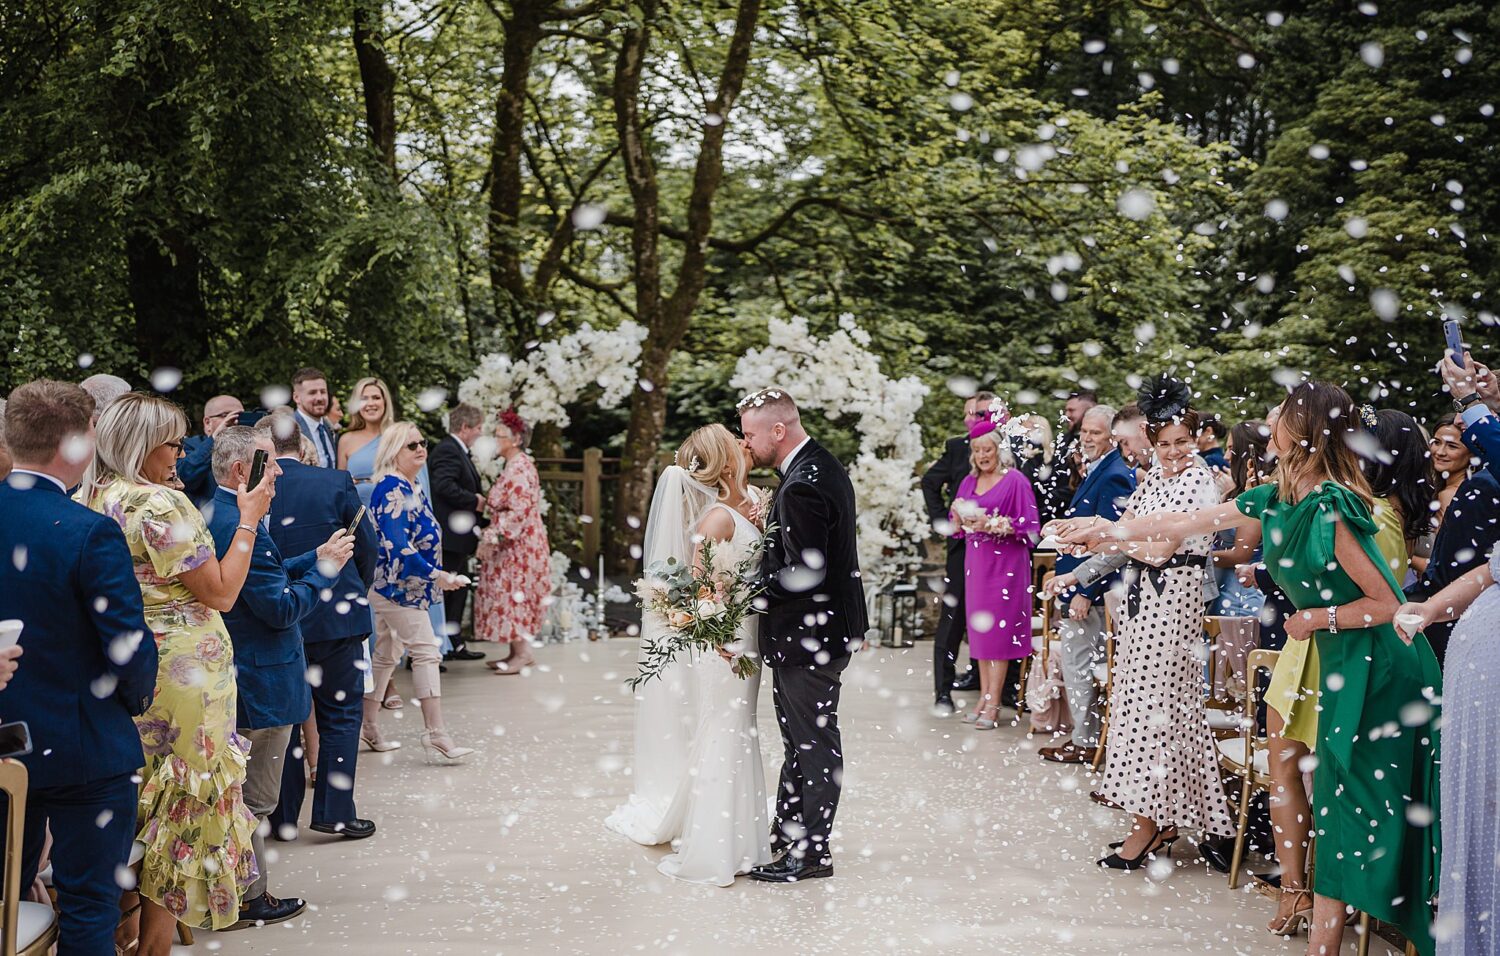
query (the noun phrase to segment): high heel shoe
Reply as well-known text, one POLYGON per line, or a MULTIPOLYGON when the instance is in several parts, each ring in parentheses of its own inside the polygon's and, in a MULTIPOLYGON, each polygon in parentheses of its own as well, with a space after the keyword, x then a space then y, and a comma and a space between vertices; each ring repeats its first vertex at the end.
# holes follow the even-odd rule
POLYGON ((1119 870, 1132 871, 1145 867, 1151 859, 1155 858, 1156 854, 1161 853, 1170 856, 1171 846, 1177 839, 1176 835, 1163 839, 1159 834, 1157 839, 1151 843, 1136 858, 1124 858, 1117 852, 1097 861, 1099 867, 1119 870))
POLYGON ((429 762, 441 765, 455 765, 461 763, 465 757, 475 752, 473 748, 462 747, 454 744, 445 732, 425 731, 421 737, 421 743, 429 762))
POLYGON ((361 729, 360 736, 361 742, 373 752, 382 753, 399 749, 402 745, 400 741, 390 741, 383 738, 378 729, 365 724, 361 729))
POLYGON ((976 722, 977 718, 977 714, 971 711, 966 713, 961 717, 961 722, 965 724, 972 724, 976 722))
POLYGON ((1283 887, 1281 891, 1283 901, 1289 895, 1293 897, 1293 912, 1284 918, 1273 919, 1267 928, 1274 935, 1282 937, 1292 937, 1298 935, 1304 929, 1310 930, 1312 919, 1313 905, 1310 899, 1311 893, 1308 889, 1283 887), (1298 897, 1309 897, 1307 907, 1298 909, 1295 901, 1298 897))
POLYGON ((978 716, 974 723, 975 730, 988 730, 995 729, 998 725, 998 708, 990 708, 986 707, 981 713, 987 712, 993 709, 994 713, 993 717, 978 716))
MULTIPOLYGON (((1158 836, 1169 843, 1177 840, 1179 835, 1175 827, 1171 827, 1167 829, 1159 832, 1158 836)), ((1109 844, 1109 849, 1118 850, 1124 845, 1124 841, 1117 841, 1109 844)))

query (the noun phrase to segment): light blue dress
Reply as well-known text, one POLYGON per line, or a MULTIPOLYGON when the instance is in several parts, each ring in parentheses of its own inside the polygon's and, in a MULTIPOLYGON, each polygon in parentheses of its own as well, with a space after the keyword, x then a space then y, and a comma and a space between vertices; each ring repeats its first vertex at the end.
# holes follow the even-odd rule
MULTIPOLYGON (((1434 931, 1438 938, 1437 956, 1500 956, 1500 770, 1500 641, 1500 586, 1490 586, 1475 601, 1451 632, 1444 669, 1443 724, 1441 743, 1441 851, 1439 905, 1434 931)), ((1490 573, 1500 582, 1500 550, 1498 546, 1489 557, 1490 573)))
MULTIPOLYGON (((354 479, 357 492, 363 504, 369 505, 374 488, 372 479, 378 443, 378 439, 369 442, 351 455, 347 464, 347 470, 354 479)), ((452 644, 446 633, 446 623, 443 602, 440 596, 428 609, 435 635, 440 639, 442 652, 446 655, 452 648, 452 644)), ((430 500, 430 485, 425 465, 416 481, 430 500)), ((372 649, 374 639, 372 634, 369 644, 372 649)))

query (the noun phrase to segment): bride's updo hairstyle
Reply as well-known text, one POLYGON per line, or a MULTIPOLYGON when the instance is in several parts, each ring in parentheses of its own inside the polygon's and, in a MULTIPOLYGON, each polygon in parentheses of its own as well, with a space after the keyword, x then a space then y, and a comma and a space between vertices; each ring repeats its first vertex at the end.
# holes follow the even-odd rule
POLYGON ((694 480, 717 489, 719 501, 728 502, 735 487, 745 488, 748 470, 742 448, 731 432, 722 424, 712 424, 695 429, 678 449, 675 463, 685 469, 694 480))

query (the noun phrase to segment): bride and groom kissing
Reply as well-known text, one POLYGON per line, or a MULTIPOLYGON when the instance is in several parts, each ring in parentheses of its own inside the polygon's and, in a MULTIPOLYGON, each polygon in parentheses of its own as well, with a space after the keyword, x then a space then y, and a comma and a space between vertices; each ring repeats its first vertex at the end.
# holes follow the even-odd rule
MULTIPOLYGON (((770 528, 756 585, 764 590, 737 635, 737 643, 758 653, 773 675, 773 702, 785 754, 771 817, 755 722, 760 670, 743 679, 719 655, 703 654, 672 663, 660 678, 642 685, 636 697, 633 793, 605 822, 609 828, 643 845, 673 844, 675 850, 657 866, 663 874, 688 882, 728 886, 742 873, 762 882, 789 883, 833 876, 830 836, 841 790, 843 756, 837 715, 842 672, 864 638, 867 622, 856 549, 854 492, 847 473, 834 456, 806 434, 793 398, 782 389, 766 387, 739 402, 742 440, 717 423, 694 430, 658 481, 647 522, 642 566, 671 558, 691 563, 705 540, 750 547, 770 528), (746 479, 752 466, 774 466, 781 480, 767 508, 746 479)), ((643 649, 661 636, 649 620, 641 627, 643 649)))

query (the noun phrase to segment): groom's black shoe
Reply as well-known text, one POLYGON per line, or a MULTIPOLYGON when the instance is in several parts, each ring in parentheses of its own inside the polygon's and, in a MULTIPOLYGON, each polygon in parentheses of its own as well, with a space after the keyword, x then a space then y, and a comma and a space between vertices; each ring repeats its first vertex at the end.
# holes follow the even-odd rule
POLYGON ((977 672, 971 668, 968 672, 954 680, 951 686, 953 690, 960 691, 974 691, 980 688, 979 678, 977 672))
POLYGON ((781 883, 793 883, 814 879, 831 877, 834 873, 830 858, 824 858, 820 861, 807 857, 799 857, 794 854, 789 853, 780 861, 754 868, 750 872, 750 878, 757 881, 781 883))

